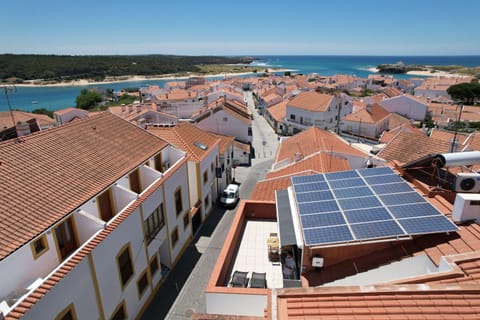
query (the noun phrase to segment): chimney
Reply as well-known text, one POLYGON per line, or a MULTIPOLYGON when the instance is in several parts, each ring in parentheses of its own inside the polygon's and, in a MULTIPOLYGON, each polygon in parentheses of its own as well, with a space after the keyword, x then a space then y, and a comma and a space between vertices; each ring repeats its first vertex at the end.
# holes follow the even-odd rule
POLYGON ((128 106, 128 111, 129 113, 133 112, 133 106, 131 105, 128 106))
POLYGON ((367 104, 366 107, 366 111, 370 114, 371 114, 371 110, 372 106, 371 104, 367 104))
POLYGON ((294 162, 297 162, 303 159, 303 154, 299 152, 295 152, 294 155, 294 162))
POLYGON ((17 134, 18 138, 19 137, 27 135, 31 133, 30 127, 29 123, 25 122, 20 122, 20 121, 15 125, 17 134))
POLYGON ((142 109, 141 105, 137 105, 136 107, 137 113, 140 113, 142 109))
POLYGON ((121 111, 122 113, 126 111, 126 107, 125 104, 122 104, 121 107, 121 111))

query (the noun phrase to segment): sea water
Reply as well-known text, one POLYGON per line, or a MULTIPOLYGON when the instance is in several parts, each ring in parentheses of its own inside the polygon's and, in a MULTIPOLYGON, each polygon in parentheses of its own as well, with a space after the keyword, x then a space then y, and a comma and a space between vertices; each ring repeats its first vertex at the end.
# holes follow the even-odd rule
MULTIPOLYGON (((401 61, 406 64, 433 65, 449 65, 480 66, 480 56, 257 56, 252 65, 258 67, 258 72, 262 72, 264 69, 271 68, 291 69, 298 73, 306 74, 315 73, 322 75, 346 74, 366 78, 372 72, 367 69, 383 64, 393 64, 401 61)), ((168 80, 144 80, 139 81, 112 83, 84 86, 71 86, 73 85, 50 87, 16 87, 14 91, 9 91, 9 96, 11 108, 26 111, 42 108, 50 110, 57 110, 75 106, 75 99, 80 93, 81 89, 96 87, 100 89, 112 89, 116 91, 129 87, 146 87, 150 85, 158 85, 162 87, 168 80)), ((0 111, 8 110, 7 101, 2 89, 0 93, 0 111)), ((411 76, 403 75, 394 75, 398 78, 406 78, 411 76)))

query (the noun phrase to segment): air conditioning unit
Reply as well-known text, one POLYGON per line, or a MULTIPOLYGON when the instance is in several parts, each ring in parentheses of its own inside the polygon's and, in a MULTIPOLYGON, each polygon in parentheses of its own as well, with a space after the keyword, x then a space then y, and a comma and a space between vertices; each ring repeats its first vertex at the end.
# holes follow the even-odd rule
POLYGON ((455 179, 455 191, 458 192, 480 193, 480 174, 478 173, 458 173, 455 179))
POLYGON ((454 207, 452 213, 452 220, 455 222, 459 222, 471 220, 475 220, 480 219, 480 194, 466 193, 457 193, 454 204, 454 207))

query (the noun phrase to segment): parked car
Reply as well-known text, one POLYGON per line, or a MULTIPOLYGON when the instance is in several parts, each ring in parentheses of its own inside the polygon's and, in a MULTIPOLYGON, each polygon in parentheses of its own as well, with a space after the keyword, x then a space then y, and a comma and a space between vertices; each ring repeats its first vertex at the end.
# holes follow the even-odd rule
POLYGON ((223 206, 228 207, 234 207, 238 201, 239 199, 239 186, 235 184, 229 184, 224 190, 220 199, 220 202, 223 206))

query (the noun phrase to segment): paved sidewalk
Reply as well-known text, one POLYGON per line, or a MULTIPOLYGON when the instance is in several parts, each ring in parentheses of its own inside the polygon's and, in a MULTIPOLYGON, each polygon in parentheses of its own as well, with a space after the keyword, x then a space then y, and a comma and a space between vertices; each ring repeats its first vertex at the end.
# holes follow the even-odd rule
MULTIPOLYGON (((173 269, 144 314, 142 319, 190 319, 193 313, 206 313, 205 296, 204 292, 214 266, 216 262, 236 212, 236 208, 232 210, 226 210, 216 206, 185 252, 177 265, 173 269)), ((278 143, 277 137, 264 118, 255 112, 247 95, 247 103, 254 114, 253 129, 253 141, 252 145, 255 151, 255 156, 250 167, 236 167, 235 172, 236 181, 240 183, 240 199, 248 199, 257 181, 262 178, 270 170, 275 156, 278 143)))

